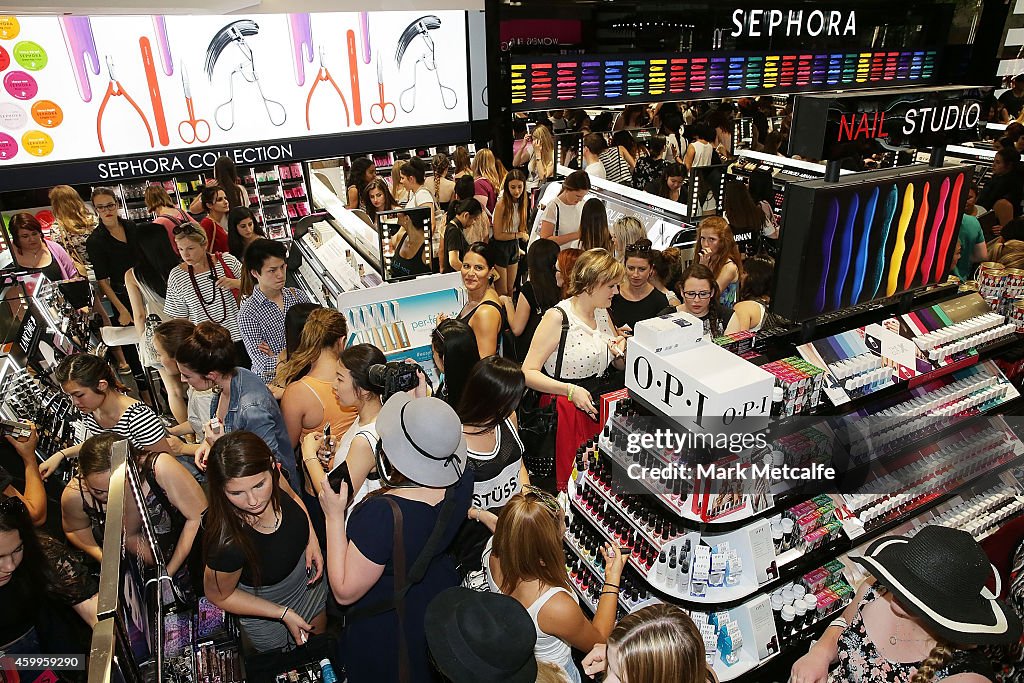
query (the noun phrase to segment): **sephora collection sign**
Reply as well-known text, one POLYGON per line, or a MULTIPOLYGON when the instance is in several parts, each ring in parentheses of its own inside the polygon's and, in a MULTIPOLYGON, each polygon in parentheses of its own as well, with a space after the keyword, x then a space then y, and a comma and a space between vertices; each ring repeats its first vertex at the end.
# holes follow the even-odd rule
POLYGON ((817 159, 839 159, 855 154, 858 146, 867 141, 879 140, 889 145, 916 148, 941 146, 978 139, 984 100, 991 88, 960 86, 951 86, 934 89, 893 89, 861 94, 832 94, 798 96, 796 100, 790 153, 817 159))

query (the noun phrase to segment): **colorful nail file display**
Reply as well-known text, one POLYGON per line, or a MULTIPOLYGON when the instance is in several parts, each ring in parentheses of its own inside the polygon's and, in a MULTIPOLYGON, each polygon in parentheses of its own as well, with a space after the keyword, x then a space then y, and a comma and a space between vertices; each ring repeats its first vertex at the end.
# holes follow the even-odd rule
POLYGON ((161 175, 209 168, 217 155, 228 154, 240 165, 283 161, 301 155, 294 147, 310 137, 374 131, 383 127, 406 128, 469 124, 469 64, 480 65, 477 46, 469 46, 466 12, 449 10, 426 15, 412 11, 255 14, 250 17, 205 15, 63 16, 0 16, 0 167, 140 154, 156 149, 160 154, 129 161, 105 159, 98 180, 161 175), (320 96, 306 106, 311 84, 330 76, 352 108, 352 122, 337 114, 337 99, 320 96), (398 104, 399 93, 406 93, 401 112, 375 121, 363 115, 362 102, 385 98, 398 104), (197 123, 204 133, 177 135, 171 129, 180 122, 197 123), (114 99, 99 117, 104 95, 111 86, 114 99), (155 134, 152 142, 140 120, 146 120, 155 134))
POLYGON ((568 56, 539 56, 512 61, 512 111, 520 111, 624 102, 643 102, 767 93, 807 92, 841 89, 874 88, 891 85, 928 83, 934 76, 937 58, 936 50, 826 52, 801 53, 685 54, 676 53, 645 56, 576 55, 568 56), (884 62, 889 66, 883 69, 873 69, 872 64, 884 62))
POLYGON ((817 181, 793 185, 789 190, 783 217, 781 253, 778 272, 788 274, 778 279, 772 305, 776 312, 793 320, 802 320, 942 281, 948 273, 972 171, 962 168, 931 169, 919 167, 903 172, 884 171, 836 183, 817 181))

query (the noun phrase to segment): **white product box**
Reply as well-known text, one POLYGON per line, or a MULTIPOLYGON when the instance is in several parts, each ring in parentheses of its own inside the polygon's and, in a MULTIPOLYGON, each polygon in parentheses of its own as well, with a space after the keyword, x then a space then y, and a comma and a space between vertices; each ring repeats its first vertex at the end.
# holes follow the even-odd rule
POLYGON ((711 342, 710 335, 705 335, 702 321, 687 312, 677 312, 637 322, 630 343, 637 342, 658 353, 675 352, 687 350, 711 342))

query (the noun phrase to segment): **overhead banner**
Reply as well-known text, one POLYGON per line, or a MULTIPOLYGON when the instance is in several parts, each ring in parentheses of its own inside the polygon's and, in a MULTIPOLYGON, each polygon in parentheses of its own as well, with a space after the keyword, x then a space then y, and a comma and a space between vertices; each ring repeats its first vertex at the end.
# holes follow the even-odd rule
POLYGON ((234 16, 36 17, 0 16, 0 55, 10 55, 10 60, 0 59, 0 167, 152 153, 188 159, 205 149, 243 148, 266 151, 268 163, 287 156, 272 149, 278 141, 400 128, 414 128, 469 121, 466 13, 461 11, 385 12, 253 15, 252 19, 234 16))
POLYGON ((600 54, 514 58, 511 66, 512 108, 516 111, 616 104, 743 96, 748 95, 876 88, 884 85, 929 83, 934 77, 937 65, 936 50, 902 51, 848 51, 675 54, 611 56, 600 54))
POLYGON ((857 147, 865 141, 877 139, 889 145, 915 148, 941 146, 978 139, 986 113, 984 103, 992 91, 991 87, 960 86, 890 89, 861 93, 802 95, 796 98, 789 153, 816 159, 837 159, 859 154, 857 147))

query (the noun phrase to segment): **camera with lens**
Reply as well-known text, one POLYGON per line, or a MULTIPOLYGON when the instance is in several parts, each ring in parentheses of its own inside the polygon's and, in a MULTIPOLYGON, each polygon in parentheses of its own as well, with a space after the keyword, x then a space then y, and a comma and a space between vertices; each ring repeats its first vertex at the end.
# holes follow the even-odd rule
POLYGON ((422 370, 418 364, 400 361, 391 361, 384 364, 376 364, 369 367, 368 372, 368 380, 375 386, 383 389, 382 396, 384 401, 394 394, 415 389, 418 385, 419 381, 417 373, 422 370))

